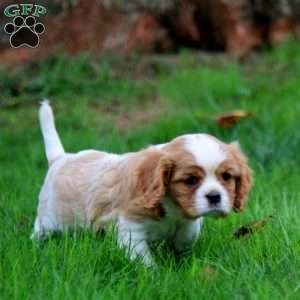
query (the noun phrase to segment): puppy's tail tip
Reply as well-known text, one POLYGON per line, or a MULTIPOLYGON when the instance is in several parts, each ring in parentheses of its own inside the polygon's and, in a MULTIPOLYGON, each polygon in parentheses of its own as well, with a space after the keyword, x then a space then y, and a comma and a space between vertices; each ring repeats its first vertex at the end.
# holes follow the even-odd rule
POLYGON ((49 118, 53 117, 53 112, 48 99, 42 99, 44 100, 40 101, 39 115, 40 123, 42 122, 42 118, 48 117, 49 118))
POLYGON ((56 130, 53 112, 48 100, 44 99, 40 104, 41 104, 39 111, 39 117, 40 125, 45 145, 46 154, 49 165, 60 156, 64 153, 64 149, 61 142, 56 130))
POLYGON ((49 101, 47 98, 45 98, 39 102, 40 106, 46 105, 45 106, 47 105, 50 106, 49 101))

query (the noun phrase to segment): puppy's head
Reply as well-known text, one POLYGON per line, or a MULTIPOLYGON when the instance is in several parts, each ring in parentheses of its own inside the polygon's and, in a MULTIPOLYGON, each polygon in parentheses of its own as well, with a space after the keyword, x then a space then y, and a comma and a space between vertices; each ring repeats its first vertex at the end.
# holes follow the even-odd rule
POLYGON ((163 214, 164 198, 169 197, 181 211, 184 216, 188 218, 195 218, 206 215, 227 215, 232 209, 237 212, 241 211, 245 208, 249 191, 252 183, 251 175, 251 171, 247 165, 246 157, 242 153, 238 144, 234 143, 227 145, 210 136, 202 134, 194 134, 181 137, 148 153, 145 157, 138 170, 138 189, 140 197, 140 202, 145 210, 156 216, 160 216, 163 214))

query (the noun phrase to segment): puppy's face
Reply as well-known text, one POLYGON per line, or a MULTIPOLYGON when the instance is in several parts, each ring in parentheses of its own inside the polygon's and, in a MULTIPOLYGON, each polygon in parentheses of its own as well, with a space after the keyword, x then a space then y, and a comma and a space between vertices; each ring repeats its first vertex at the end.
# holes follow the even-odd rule
MULTIPOLYGON (((155 185, 160 188, 160 194, 149 206, 150 200, 146 200, 148 207, 154 207, 163 206, 163 198, 170 197, 186 218, 195 218, 206 215, 227 215, 233 209, 238 212, 242 210, 246 205, 248 193, 251 186, 251 171, 247 165, 245 156, 242 153, 238 145, 234 143, 227 145, 210 136, 201 134, 194 134, 181 137, 168 144, 162 146, 159 150, 163 153, 161 159, 156 161, 156 166, 160 166, 160 172, 155 173, 162 176, 161 182, 164 186, 157 184, 155 185), (164 162, 164 166, 160 163, 164 162)), ((152 176, 148 172, 148 179, 152 176)), ((157 180, 153 178, 151 182, 157 180)))

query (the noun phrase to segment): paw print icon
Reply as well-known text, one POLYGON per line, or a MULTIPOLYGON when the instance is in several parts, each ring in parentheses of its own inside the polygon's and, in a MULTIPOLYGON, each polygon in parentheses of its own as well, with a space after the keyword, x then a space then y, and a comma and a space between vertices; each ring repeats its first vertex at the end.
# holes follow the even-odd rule
POLYGON ((10 43, 13 48, 18 48, 22 46, 27 46, 32 48, 36 48, 39 44, 39 39, 40 41, 39 35, 45 31, 45 28, 43 24, 35 21, 37 20, 32 16, 27 16, 25 19, 21 16, 16 16, 11 23, 7 23, 4 28, 5 32, 10 35, 10 43))

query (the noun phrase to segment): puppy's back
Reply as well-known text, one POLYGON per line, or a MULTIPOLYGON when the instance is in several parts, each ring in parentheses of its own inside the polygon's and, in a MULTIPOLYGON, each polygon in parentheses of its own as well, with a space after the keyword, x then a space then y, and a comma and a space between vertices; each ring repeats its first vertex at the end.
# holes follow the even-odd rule
POLYGON ((101 180, 101 172, 103 164, 111 154, 99 151, 91 150, 87 150, 74 154, 65 154, 53 162, 49 169, 40 193, 39 212, 39 216, 43 217, 43 215, 48 214, 55 216, 55 222, 71 227, 78 225, 84 228, 88 223, 88 206, 91 199, 97 191, 96 188, 101 180))

